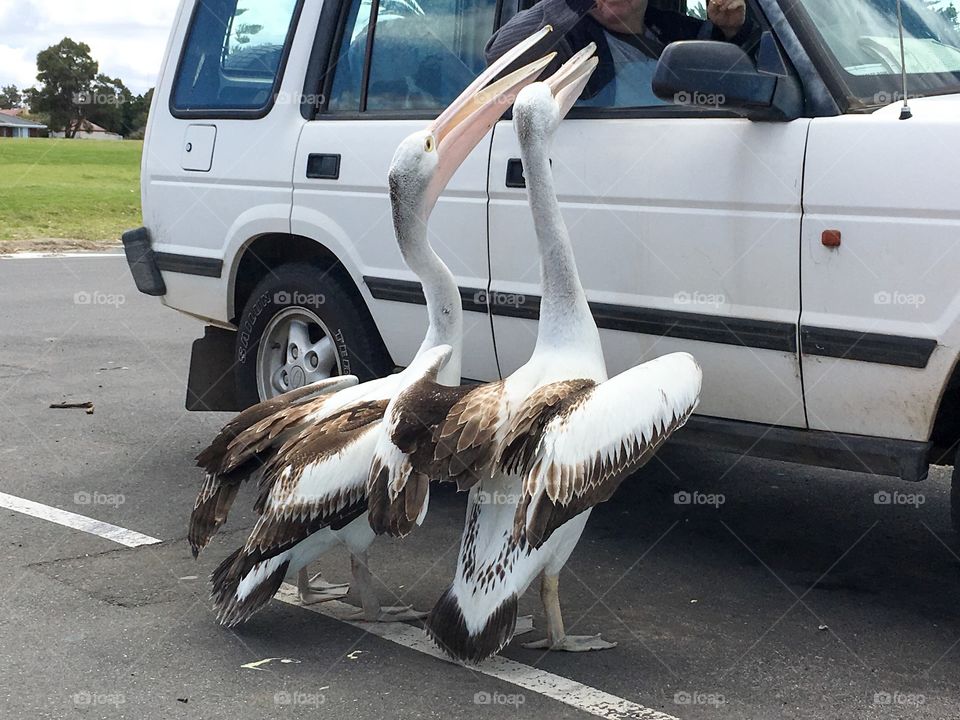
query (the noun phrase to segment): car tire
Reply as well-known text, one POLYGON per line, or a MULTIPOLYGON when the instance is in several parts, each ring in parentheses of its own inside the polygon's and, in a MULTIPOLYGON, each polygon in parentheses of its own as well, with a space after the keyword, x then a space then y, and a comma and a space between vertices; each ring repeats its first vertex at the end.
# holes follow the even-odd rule
POLYGON ((353 287, 337 274, 311 265, 296 263, 275 268, 259 282, 247 301, 240 318, 236 340, 234 378, 237 398, 243 408, 308 383, 337 374, 354 374, 364 381, 389 374, 393 367, 376 327, 353 287))

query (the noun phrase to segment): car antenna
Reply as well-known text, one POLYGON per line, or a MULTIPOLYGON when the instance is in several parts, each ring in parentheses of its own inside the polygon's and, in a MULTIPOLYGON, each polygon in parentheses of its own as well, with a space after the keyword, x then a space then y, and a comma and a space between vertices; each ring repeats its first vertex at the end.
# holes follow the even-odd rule
POLYGON ((902 10, 902 4, 901 0, 897 0, 897 8, 901 65, 903 105, 899 120, 906 120, 912 118, 912 111, 908 103, 908 97, 907 72, 905 64, 904 28, 902 10))

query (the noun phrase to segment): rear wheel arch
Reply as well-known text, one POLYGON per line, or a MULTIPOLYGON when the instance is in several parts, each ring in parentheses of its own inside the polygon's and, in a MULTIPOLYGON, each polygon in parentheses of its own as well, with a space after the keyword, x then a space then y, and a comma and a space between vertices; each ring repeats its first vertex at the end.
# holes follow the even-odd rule
MULTIPOLYGON (((334 292, 336 297, 332 306, 342 308, 361 329, 368 342, 363 343, 371 356, 364 375, 377 375, 389 373, 393 368, 394 364, 366 303, 352 276, 337 256, 321 243, 307 237, 285 234, 261 235, 247 243, 238 255, 230 282, 229 315, 233 323, 240 329, 243 319, 243 314, 255 292, 261 293, 264 287, 271 287, 279 277, 290 277, 281 268, 294 271, 294 277, 316 277, 316 289, 322 293, 334 292)), ((248 395, 243 399, 247 405, 251 399, 248 395)), ((301 279, 300 288, 305 287, 301 279)))

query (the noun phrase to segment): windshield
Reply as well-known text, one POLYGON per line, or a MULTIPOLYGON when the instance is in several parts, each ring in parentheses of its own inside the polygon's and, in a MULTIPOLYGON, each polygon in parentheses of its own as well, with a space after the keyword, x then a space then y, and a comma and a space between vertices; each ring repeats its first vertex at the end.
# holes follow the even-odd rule
MULTIPOLYGON (((851 100, 867 106, 884 105, 899 98, 901 85, 901 59, 896 0, 801 0, 806 22, 813 29, 814 41, 831 62, 838 80, 851 100)), ((911 95, 936 94, 960 90, 960 29, 957 24, 957 11, 951 2, 931 0, 902 0, 905 63, 908 76, 908 91, 911 95)))

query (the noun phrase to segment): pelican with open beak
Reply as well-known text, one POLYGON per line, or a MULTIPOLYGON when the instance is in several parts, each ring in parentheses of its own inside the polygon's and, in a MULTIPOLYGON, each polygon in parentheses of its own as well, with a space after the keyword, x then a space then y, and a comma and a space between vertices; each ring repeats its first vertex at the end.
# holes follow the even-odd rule
MULTIPOLYGON (((368 516, 367 480, 373 451, 385 430, 384 412, 424 353, 442 351, 449 359, 437 380, 449 386, 459 385, 463 327, 461 302, 455 279, 428 242, 427 225, 431 211, 450 178, 526 85, 535 80, 552 59, 552 55, 500 77, 514 61, 551 31, 546 27, 489 67, 426 128, 400 142, 389 171, 390 198, 396 238, 405 262, 422 282, 430 325, 416 358, 404 372, 323 394, 284 402, 285 395, 270 401, 278 406, 268 414, 246 411, 256 420, 246 427, 228 426, 230 438, 217 438, 203 457, 207 478, 192 519, 190 536, 195 548, 202 548, 224 521, 237 486, 257 468, 261 468, 260 492, 255 507, 259 518, 247 541, 214 570, 212 598, 220 623, 231 626, 246 620, 276 593, 288 573, 304 571, 309 563, 339 543, 351 551, 353 583, 363 604, 354 617, 370 621, 406 620, 424 616, 406 607, 381 607, 367 562, 367 549, 375 537, 368 516)), ((342 597, 342 591, 327 595, 300 582, 301 595, 313 601, 342 597)), ((425 484, 416 520, 422 523, 428 503, 425 484)))

